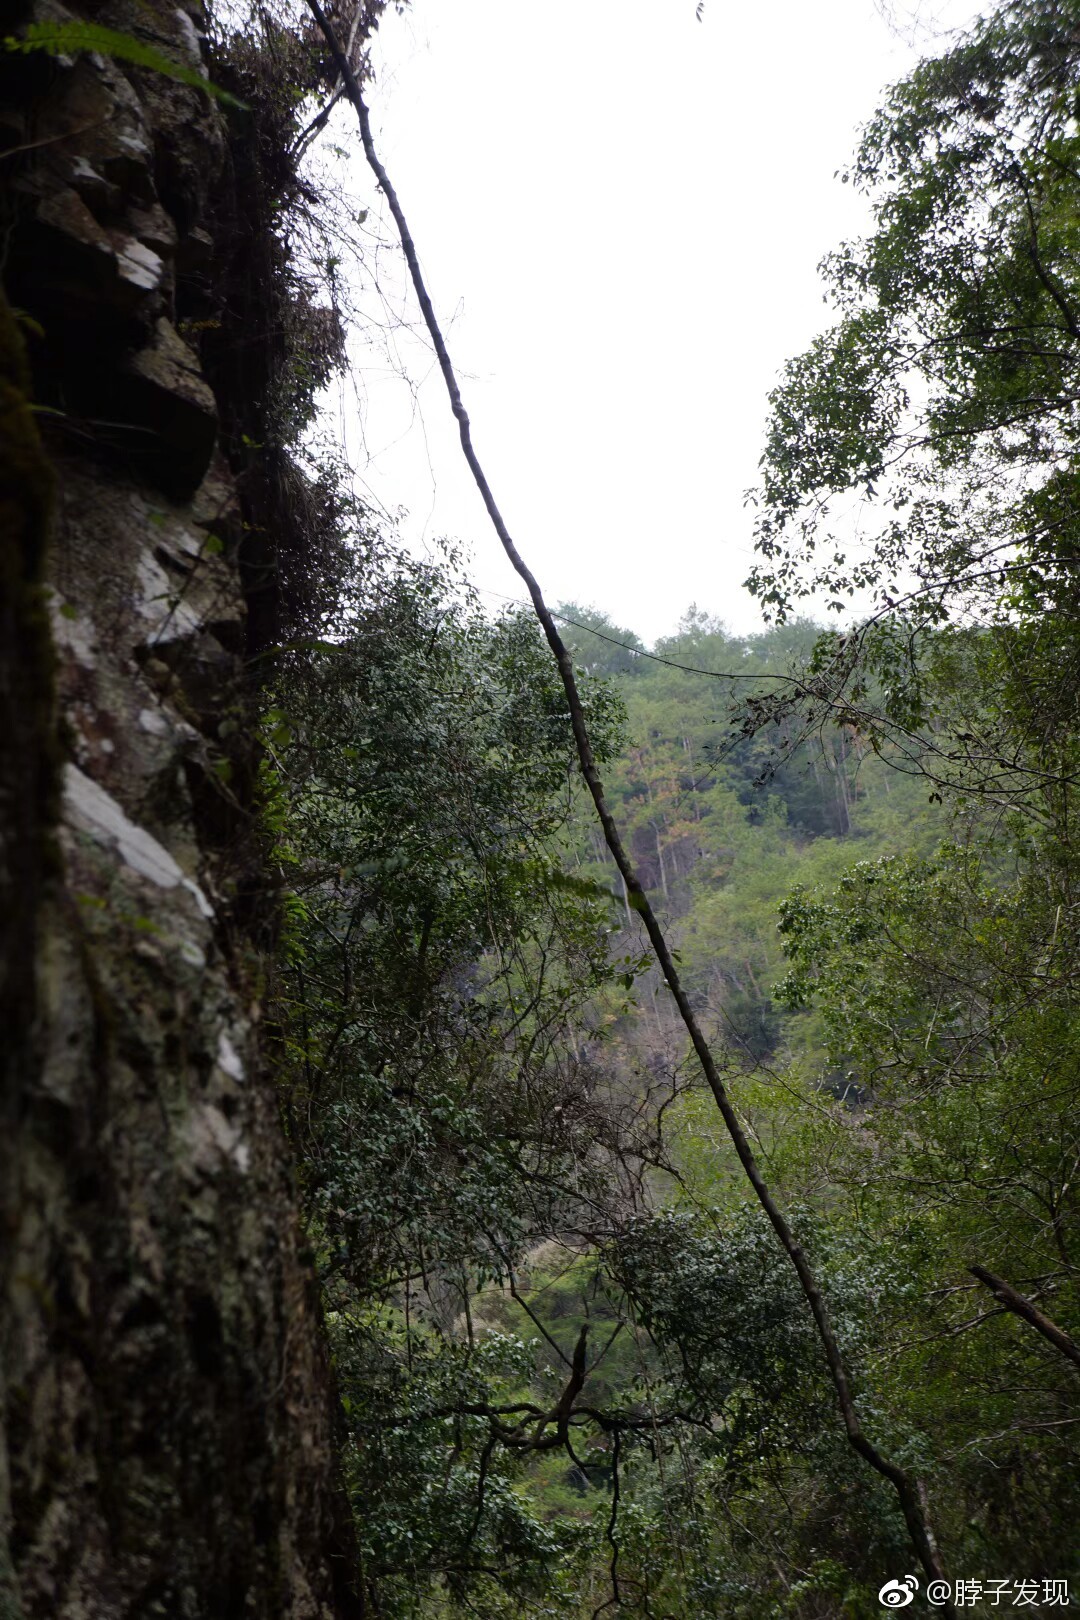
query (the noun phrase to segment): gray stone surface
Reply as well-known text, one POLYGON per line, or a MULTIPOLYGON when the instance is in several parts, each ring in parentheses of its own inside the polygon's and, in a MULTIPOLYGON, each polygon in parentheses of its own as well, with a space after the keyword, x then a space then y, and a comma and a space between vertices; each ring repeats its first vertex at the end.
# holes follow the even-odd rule
MULTIPOLYGON (((87 128, 20 166, 8 262, 14 295, 42 327, 38 373, 63 407, 51 445, 57 475, 45 592, 55 652, 56 704, 4 737, 0 803, 10 812, 48 776, 63 790, 54 832, 14 815, 0 842, 0 891, 15 909, 5 936, 20 959, 4 982, 10 1025, 3 1054, 0 1269, 0 1616, 5 1620, 325 1620, 360 1612, 347 1594, 347 1537, 335 1487, 333 1394, 260 1021, 265 965, 233 902, 239 880, 259 882, 247 725, 227 760, 218 722, 247 702, 237 657, 246 609, 222 540, 240 516, 227 468, 214 452, 216 404, 174 322, 175 252, 194 230, 204 264, 213 236, 195 225, 225 143, 218 114, 199 92, 88 57, 7 84, 0 133, 87 128), (110 440, 96 425, 112 419, 127 430, 110 440)), ((96 22, 147 29, 160 47, 191 55, 198 42, 187 12, 146 0, 136 9, 94 7, 96 22)), ((27 587, 0 647, 0 704, 14 703, 41 600, 27 587)), ((32 505, 31 486, 0 466, 0 518, 16 529, 32 505)), ((32 574, 32 513, 12 568, 32 574)), ((12 452, 3 386, 0 374, 0 455, 12 452)))

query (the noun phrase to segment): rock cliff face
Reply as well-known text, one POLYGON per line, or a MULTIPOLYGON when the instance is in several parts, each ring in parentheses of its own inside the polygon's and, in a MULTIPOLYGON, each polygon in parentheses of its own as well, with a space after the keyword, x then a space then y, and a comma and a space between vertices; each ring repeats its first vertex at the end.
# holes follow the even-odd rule
MULTIPOLYGON (((60 1620, 324 1617, 352 1614, 350 1549, 335 1485, 332 1389, 259 1022, 264 970, 240 895, 258 876, 242 664, 245 610, 235 558, 243 528, 242 503, 216 444, 217 403, 181 330, 185 284, 213 276, 213 237, 205 228, 206 195, 228 154, 222 118, 199 90, 84 52, 70 58, 0 55, 0 139, 6 305, 0 330, 0 926, 6 956, 0 995, 5 1021, 0 1155, 2 1411, 0 1434, 0 1616, 60 1620)), ((198 10, 153 0, 121 0, 80 13, 199 67, 198 10)), ((58 21, 71 15, 50 0, 35 15, 58 21)))

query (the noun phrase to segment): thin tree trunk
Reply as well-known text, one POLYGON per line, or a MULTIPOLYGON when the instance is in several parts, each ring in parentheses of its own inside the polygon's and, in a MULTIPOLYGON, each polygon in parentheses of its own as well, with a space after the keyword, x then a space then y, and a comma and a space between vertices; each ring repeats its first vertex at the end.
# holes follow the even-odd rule
POLYGON ((632 917, 630 904, 629 893, 624 875, 620 867, 619 873, 623 899, 626 921, 626 926, 629 931, 632 927, 632 917))
MULTIPOLYGON (((916 1481, 875 1447, 862 1430, 851 1391, 846 1365, 836 1340, 829 1314, 809 1261, 767 1185, 726 1090, 722 1076, 681 983, 667 941, 636 874, 607 803, 593 752, 571 659, 536 580, 519 553, 500 512, 472 442, 470 424, 447 347, 422 276, 416 249, 398 198, 374 148, 368 111, 357 81, 318 0, 306 1, 323 32, 358 116, 365 154, 394 217, 417 298, 439 363, 459 431, 462 450, 491 521, 510 562, 524 583, 559 669, 565 691, 582 774, 590 792, 607 843, 622 876, 628 900, 640 916, 744 1172, 794 1268, 817 1328, 849 1444, 871 1467, 894 1486, 918 1558, 929 1577, 944 1580, 943 1568, 929 1527, 916 1481)), ((951 1603, 943 1605, 943 1613, 954 1613, 951 1603)))
POLYGON ((684 736, 681 741, 689 762, 689 770, 692 793, 692 803, 695 820, 700 823, 701 818, 698 800, 698 791, 691 747, 689 738, 684 736))

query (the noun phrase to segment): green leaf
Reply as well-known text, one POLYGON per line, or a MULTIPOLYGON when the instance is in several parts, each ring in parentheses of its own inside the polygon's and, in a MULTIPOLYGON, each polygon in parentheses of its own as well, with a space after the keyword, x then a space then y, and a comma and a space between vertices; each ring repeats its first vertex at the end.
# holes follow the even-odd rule
POLYGON ((97 52, 107 57, 150 69, 208 94, 226 105, 247 111, 245 103, 205 78, 196 70, 179 63, 157 49, 130 35, 80 20, 59 23, 42 22, 30 24, 20 37, 8 36, 0 42, 6 51, 27 53, 38 49, 54 56, 83 51, 97 52))

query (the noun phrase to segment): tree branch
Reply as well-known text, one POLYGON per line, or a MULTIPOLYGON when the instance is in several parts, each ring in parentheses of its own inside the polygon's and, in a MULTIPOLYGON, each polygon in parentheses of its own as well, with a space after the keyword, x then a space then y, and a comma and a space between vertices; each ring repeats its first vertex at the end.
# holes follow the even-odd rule
POLYGON ((1064 1356, 1080 1366, 1080 1346, 1029 1300, 1003 1279, 981 1266, 973 1265, 968 1268, 971 1274, 987 1287, 1005 1308, 1023 1319, 1052 1344, 1064 1356))

